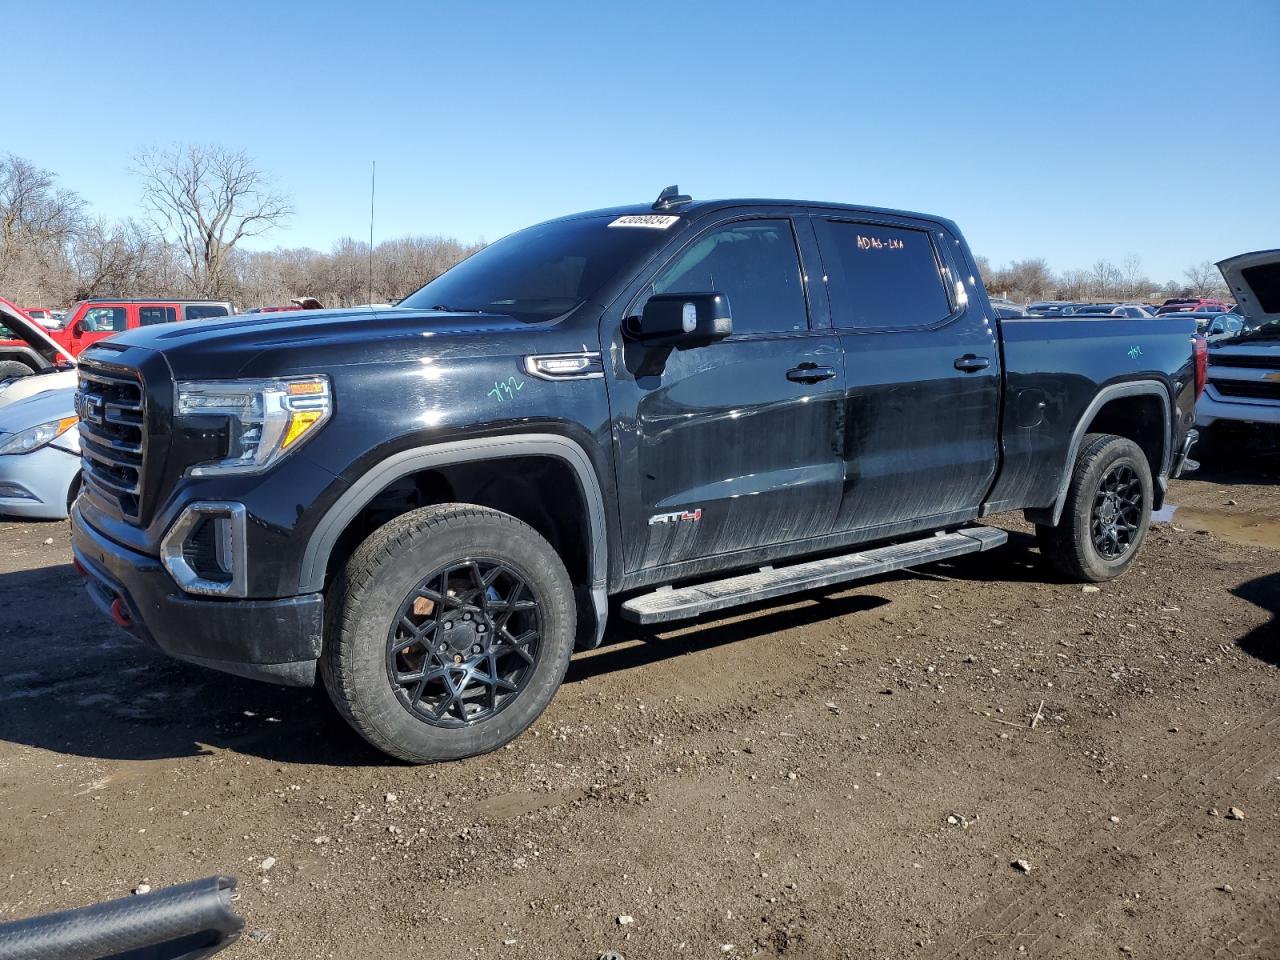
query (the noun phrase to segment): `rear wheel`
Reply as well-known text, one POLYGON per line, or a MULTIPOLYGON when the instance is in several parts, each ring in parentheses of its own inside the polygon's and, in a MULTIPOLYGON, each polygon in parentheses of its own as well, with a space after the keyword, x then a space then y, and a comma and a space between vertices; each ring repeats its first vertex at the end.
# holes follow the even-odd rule
POLYGON ((1124 573, 1132 564, 1149 528, 1153 494, 1152 476, 1144 453, 1133 441, 1112 435, 1090 434, 1085 437, 1077 457, 1060 522, 1056 527, 1036 525, 1042 555, 1059 570, 1074 579, 1097 582, 1113 579, 1124 573))
POLYGON ((406 761, 417 763, 474 756, 500 747, 532 724, 551 700, 565 673, 573 647, 576 615, 570 579, 555 551, 536 531, 507 514, 466 504, 448 504, 415 510, 384 525, 357 549, 332 587, 322 673, 334 704, 359 733, 381 750, 406 761))
POLYGON ((28 366, 22 362, 10 360, 0 360, 0 380, 26 376, 32 374, 33 370, 28 366))

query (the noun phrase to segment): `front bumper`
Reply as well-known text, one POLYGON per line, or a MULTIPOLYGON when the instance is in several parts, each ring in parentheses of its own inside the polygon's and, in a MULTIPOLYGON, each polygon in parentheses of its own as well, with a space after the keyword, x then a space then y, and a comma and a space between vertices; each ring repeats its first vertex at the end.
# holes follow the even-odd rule
POLYGON ((1211 380, 1196 404, 1196 426, 1202 429, 1210 427, 1220 421, 1256 425, 1280 427, 1280 402, 1267 399, 1250 399, 1224 396, 1217 392, 1211 380))
POLYGON ((313 686, 322 645, 323 595, 318 593, 279 599, 232 600, 195 598, 181 591, 157 558, 131 551, 106 538, 83 520, 77 508, 72 510, 72 546, 75 560, 95 605, 132 634, 175 658, 241 676, 291 686, 313 686))
POLYGON ((68 516, 67 499, 73 483, 80 470, 80 456, 51 444, 28 453, 0 455, 0 515, 27 518, 50 519, 64 519, 68 516))

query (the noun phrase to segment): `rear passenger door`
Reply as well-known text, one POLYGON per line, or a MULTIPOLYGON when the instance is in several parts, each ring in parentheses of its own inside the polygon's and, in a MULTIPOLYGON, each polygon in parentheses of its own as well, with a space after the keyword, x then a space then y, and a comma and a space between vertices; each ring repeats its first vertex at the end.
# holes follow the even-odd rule
POLYGON ((815 213, 812 220, 819 239, 834 328, 844 349, 847 385, 845 397, 845 477, 836 530, 863 532, 868 539, 963 522, 976 516, 996 473, 997 459, 1000 358, 995 323, 976 302, 968 302, 960 278, 969 274, 959 240, 940 224, 895 217, 860 219, 815 213))

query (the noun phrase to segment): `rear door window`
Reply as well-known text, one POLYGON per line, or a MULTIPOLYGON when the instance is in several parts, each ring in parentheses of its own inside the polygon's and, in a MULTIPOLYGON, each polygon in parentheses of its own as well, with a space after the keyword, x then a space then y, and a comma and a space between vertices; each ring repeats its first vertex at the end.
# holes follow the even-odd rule
POLYGON ((932 238, 927 231, 903 227, 815 218, 828 280, 834 326, 849 329, 892 329, 927 326, 946 320, 953 312, 932 238))
POLYGON ((711 230, 688 246, 653 282, 653 292, 657 294, 719 293, 727 297, 732 317, 734 335, 802 331, 808 329, 808 316, 797 247, 790 220, 762 219, 734 222, 711 230))
POLYGON ((184 311, 186 320, 197 320, 222 317, 228 316, 230 312, 225 305, 212 304, 210 305, 187 305, 184 311))
POLYGON ((146 326, 163 323, 176 322, 177 318, 176 308, 172 306, 139 306, 139 326, 146 326))

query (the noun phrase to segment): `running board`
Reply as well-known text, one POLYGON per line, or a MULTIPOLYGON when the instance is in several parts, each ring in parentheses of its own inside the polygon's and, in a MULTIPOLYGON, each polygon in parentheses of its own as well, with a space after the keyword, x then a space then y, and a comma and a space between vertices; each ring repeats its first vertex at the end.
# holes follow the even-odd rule
POLYGON ((801 563, 777 569, 769 568, 720 580, 678 588, 666 587, 628 600, 621 606, 623 617, 628 621, 644 624, 682 619, 797 592, 866 578, 967 554, 985 551, 1005 544, 1009 535, 1003 530, 978 526, 959 531, 938 534, 919 540, 894 544, 870 550, 801 563))

